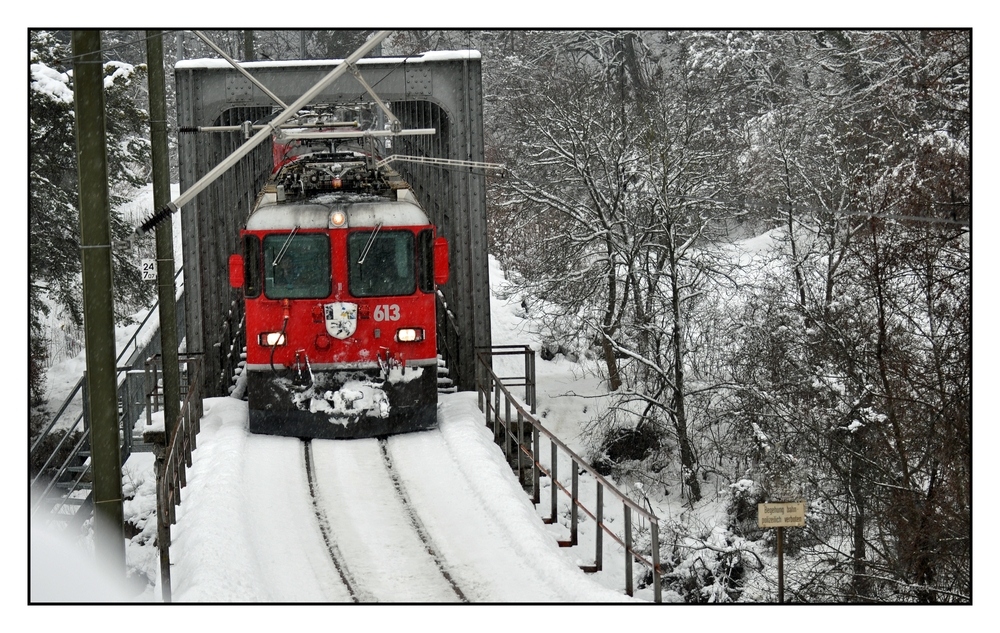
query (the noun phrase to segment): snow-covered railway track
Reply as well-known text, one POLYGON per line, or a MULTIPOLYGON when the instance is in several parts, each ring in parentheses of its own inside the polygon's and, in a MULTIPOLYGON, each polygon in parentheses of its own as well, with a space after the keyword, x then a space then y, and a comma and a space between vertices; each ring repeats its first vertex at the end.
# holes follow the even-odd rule
POLYGON ((322 535, 329 557, 341 580, 348 591, 351 602, 359 602, 358 594, 350 577, 344 566, 343 560, 335 541, 330 532, 329 522, 318 498, 311 444, 311 440, 303 440, 303 451, 306 475, 308 483, 309 492, 318 526, 322 535))
MULTIPOLYGON (((233 539, 240 547, 242 566, 230 575, 246 585, 218 594, 219 579, 211 578, 196 584, 198 591, 186 598, 190 600, 285 602, 313 602, 320 603, 357 601, 354 592, 329 553, 330 546, 319 522, 309 519, 316 511, 309 493, 309 481, 302 442, 294 438, 245 435, 246 459, 239 471, 231 472, 219 467, 211 474, 215 485, 225 488, 226 480, 240 478, 244 492, 235 499, 233 505, 240 508, 240 513, 254 519, 244 523, 245 532, 233 539)), ((212 550, 200 552, 201 557, 214 555, 212 550)))
POLYGON ((359 440, 320 440, 304 441, 310 490, 320 528, 328 545, 328 553, 355 601, 363 602, 465 602, 466 597, 452 578, 408 499, 403 483, 395 473, 385 440, 363 439, 359 440))
POLYGON ((245 403, 228 397, 210 401, 171 549, 175 602, 304 603, 358 602, 621 602, 630 598, 585 576, 559 546, 521 489, 482 421, 474 394, 454 394, 440 404, 438 429, 392 436, 385 440, 312 440, 308 445, 297 438, 248 434, 245 403))
POLYGON ((380 438, 379 445, 384 462, 399 496, 409 516, 411 523, 416 530, 421 540, 425 544, 427 553, 431 556, 442 575, 449 583, 457 596, 463 603, 468 601, 464 594, 447 569, 443 562, 443 558, 434 545, 428 532, 414 509, 400 477, 393 465, 392 459, 388 449, 388 441, 380 438))

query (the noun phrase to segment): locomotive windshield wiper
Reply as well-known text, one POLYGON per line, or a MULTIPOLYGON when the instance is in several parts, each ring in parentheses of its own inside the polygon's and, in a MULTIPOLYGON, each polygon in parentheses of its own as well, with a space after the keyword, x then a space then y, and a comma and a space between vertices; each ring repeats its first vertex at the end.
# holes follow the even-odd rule
POLYGON ((292 239, 296 233, 298 229, 297 225, 292 230, 287 237, 272 263, 272 266, 277 266, 286 252, 290 244, 292 239))
POLYGON ((379 222, 375 226, 374 230, 371 235, 365 247, 364 248, 358 261, 358 265, 362 265, 364 262, 374 242, 375 238, 381 227, 383 223, 379 222))

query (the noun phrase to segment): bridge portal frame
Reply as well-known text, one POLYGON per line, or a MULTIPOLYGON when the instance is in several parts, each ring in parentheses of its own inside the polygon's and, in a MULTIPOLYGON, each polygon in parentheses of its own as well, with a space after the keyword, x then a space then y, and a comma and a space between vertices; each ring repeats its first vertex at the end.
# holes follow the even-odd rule
MULTIPOLYGON (((238 235, 273 165, 270 143, 261 144, 181 210, 185 286, 187 354, 204 354, 205 395, 226 395, 241 349, 242 296, 228 285, 228 256, 240 250, 238 235)), ((432 136, 395 137, 391 153, 396 154, 484 162, 481 59, 477 50, 426 53, 408 57, 362 58, 355 66, 364 79, 408 129, 433 126, 438 132, 432 136)), ((458 357, 451 359, 453 376, 461 390, 475 389, 475 349, 492 344, 491 330, 484 171, 472 168, 398 162, 392 166, 408 180, 432 221, 450 242, 451 278, 441 291, 457 325, 458 357)), ((178 126, 181 130, 261 121, 280 108, 267 94, 227 62, 216 59, 179 61, 175 67, 178 126)), ((245 62, 240 65, 286 104, 293 102, 332 70, 343 60, 245 62)), ((178 133, 178 162, 181 192, 189 188, 244 142, 241 132, 178 133)), ((355 76, 347 72, 316 97, 316 104, 375 103, 355 76)))

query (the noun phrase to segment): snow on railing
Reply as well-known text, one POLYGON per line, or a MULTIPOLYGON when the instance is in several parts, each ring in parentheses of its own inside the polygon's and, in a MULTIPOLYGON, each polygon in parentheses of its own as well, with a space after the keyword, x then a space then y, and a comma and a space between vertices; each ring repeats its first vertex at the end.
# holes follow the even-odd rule
POLYGON ((530 469, 533 504, 541 505, 540 477, 544 475, 551 479, 550 515, 542 520, 550 525, 559 521, 558 496, 560 491, 570 497, 570 539, 557 541, 561 547, 578 546, 580 510, 596 524, 594 565, 580 565, 584 571, 590 573, 601 571, 603 566, 603 534, 607 535, 625 549, 625 592, 630 596, 634 595, 633 559, 650 569, 653 583, 654 602, 662 603, 661 572, 659 556, 658 518, 622 493, 540 423, 534 415, 536 406, 534 360, 534 350, 527 346, 498 346, 477 349, 477 365, 476 380, 479 408, 485 413, 487 425, 492 424, 495 442, 502 447, 508 462, 515 471, 522 486, 526 486, 526 476, 530 469), (523 354, 525 358, 525 377, 498 377, 492 366, 493 356, 523 354), (604 521, 605 490, 622 503, 624 526, 622 537, 612 531, 604 521), (634 546, 632 530, 634 513, 650 525, 650 558, 634 546), (591 510, 581 499, 579 477, 582 470, 596 481, 596 499, 591 510), (560 453, 570 460, 571 473, 569 486, 559 479, 558 468, 560 453), (542 436, 548 440, 550 447, 550 459, 548 467, 542 464, 540 446, 542 436), (509 391, 510 386, 525 386, 523 405, 509 391))

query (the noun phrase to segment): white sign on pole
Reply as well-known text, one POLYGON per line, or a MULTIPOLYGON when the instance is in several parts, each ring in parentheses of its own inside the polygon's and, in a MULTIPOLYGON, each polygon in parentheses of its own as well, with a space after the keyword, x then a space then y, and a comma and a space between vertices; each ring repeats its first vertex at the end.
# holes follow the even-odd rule
POLYGON ((156 259, 146 258, 141 259, 141 271, 143 280, 157 280, 157 270, 156 259))
POLYGON ((804 500, 799 502, 771 503, 758 504, 758 528, 805 527, 806 504, 804 500))

